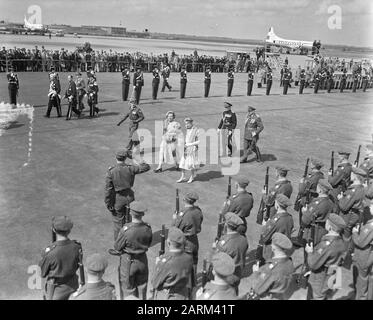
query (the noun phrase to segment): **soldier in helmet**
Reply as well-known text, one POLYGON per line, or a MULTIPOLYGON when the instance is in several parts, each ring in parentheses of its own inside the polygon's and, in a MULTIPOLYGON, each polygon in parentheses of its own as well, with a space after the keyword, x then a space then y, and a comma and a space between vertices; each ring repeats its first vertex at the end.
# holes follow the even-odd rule
POLYGON ((142 87, 144 86, 144 80, 143 73, 140 66, 136 66, 136 71, 133 76, 133 84, 135 92, 135 96, 136 104, 138 105, 140 101, 142 87))
POLYGON ((9 73, 7 74, 8 84, 9 99, 10 103, 11 104, 15 106, 17 105, 17 99, 19 88, 19 82, 17 74, 14 72, 14 68, 12 67, 9 68, 9 73))

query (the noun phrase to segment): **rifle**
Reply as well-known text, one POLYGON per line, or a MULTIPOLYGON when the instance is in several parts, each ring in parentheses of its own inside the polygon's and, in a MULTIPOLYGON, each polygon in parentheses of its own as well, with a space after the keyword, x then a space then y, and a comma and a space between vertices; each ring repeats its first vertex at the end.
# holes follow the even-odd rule
POLYGON ((215 240, 215 241, 219 241, 220 238, 223 232, 224 226, 224 212, 227 202, 231 195, 231 176, 229 176, 228 183, 227 193, 226 200, 223 205, 223 207, 219 215, 218 225, 217 230, 217 234, 215 240))
POLYGON ((359 145, 357 154, 356 159, 354 163, 355 166, 358 167, 359 163, 360 154, 361 150, 361 145, 359 145))
POLYGON ((163 255, 165 252, 165 242, 166 238, 165 233, 165 226, 163 223, 162 228, 162 230, 160 235, 161 241, 161 248, 159 252, 159 256, 163 255))
MULTIPOLYGON (((262 196, 261 202, 258 211, 256 223, 262 225, 264 217, 264 210, 268 211, 266 213, 267 220, 266 218, 265 221, 268 220, 269 212, 269 207, 265 208, 265 206, 264 197, 262 196)), ((269 181, 269 167, 266 168, 265 182, 264 187, 266 196, 267 194, 268 196, 269 189, 269 185, 268 187, 269 181)))
POLYGON ((204 289, 206 285, 207 281, 207 262, 206 257, 203 261, 202 279, 202 288, 204 289))
POLYGON ((79 263, 78 261, 79 268, 79 272, 80 286, 84 286, 85 284, 85 278, 83 262, 83 254, 82 249, 80 246, 79 253, 79 263))
POLYGON ((176 207, 175 212, 177 215, 180 211, 180 206, 179 193, 179 189, 176 189, 176 207))
POLYGON ((334 151, 332 151, 331 158, 331 165, 330 167, 331 175, 335 174, 334 173, 334 151))
POLYGON ((55 242, 56 240, 56 233, 54 228, 53 225, 54 218, 52 218, 52 222, 51 233, 52 242, 55 242))

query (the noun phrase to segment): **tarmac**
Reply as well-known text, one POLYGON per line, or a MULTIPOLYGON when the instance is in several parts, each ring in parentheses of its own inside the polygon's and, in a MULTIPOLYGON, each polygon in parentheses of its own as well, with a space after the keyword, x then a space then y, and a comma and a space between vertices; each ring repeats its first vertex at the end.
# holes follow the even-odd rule
MULTIPOLYGON (((104 277, 118 288, 117 268, 119 259, 106 253, 113 245, 113 238, 111 217, 104 204, 104 180, 107 169, 115 163, 115 151, 127 144, 128 124, 116 125, 122 115, 128 111, 128 103, 121 100, 121 73, 98 73, 100 116, 92 119, 88 118, 87 103, 84 115, 81 119, 74 118, 70 121, 57 117, 55 109, 50 119, 45 118, 48 88, 48 73, 19 73, 20 87, 18 102, 34 106, 32 121, 25 115, 21 115, 10 123, 8 128, 0 132, 0 266, 0 299, 42 299, 40 280, 33 272, 41 257, 41 253, 51 242, 50 228, 52 216, 67 215, 74 221, 71 238, 81 241, 85 257, 96 252, 106 254, 109 260, 109 266, 104 277)), ((145 116, 139 127, 155 133, 154 120, 163 120, 167 111, 175 110, 177 120, 182 124, 185 117, 192 117, 198 127, 205 129, 216 129, 220 120, 224 100, 232 103, 238 119, 238 129, 243 130, 248 105, 255 107, 265 126, 258 143, 264 162, 260 163, 253 161, 241 165, 238 176, 247 176, 250 181, 248 189, 254 196, 254 207, 248 220, 247 238, 250 246, 247 259, 247 269, 240 286, 240 295, 250 290, 252 263, 261 228, 255 221, 260 201, 266 167, 270 166, 270 187, 275 182, 275 165, 284 164, 290 169, 288 176, 293 185, 292 202, 296 198, 299 181, 303 173, 306 157, 316 157, 325 163, 323 170, 325 174, 329 168, 331 151, 345 150, 352 153, 350 161, 354 162, 359 144, 364 145, 372 141, 373 125, 373 94, 371 89, 364 93, 360 89, 356 94, 350 91, 313 94, 313 89, 307 88, 302 96, 298 94, 298 88, 290 88, 287 96, 282 95, 278 81, 273 82, 271 96, 265 96, 265 88, 258 89, 255 82, 252 96, 246 96, 247 73, 236 73, 232 97, 227 98, 227 74, 213 74, 209 98, 204 98, 203 73, 189 73, 185 99, 180 99, 178 74, 172 73, 170 79, 173 90, 158 94, 158 101, 151 100, 151 74, 145 74, 145 81, 140 106, 145 116)), ((156 257, 160 248, 160 235, 161 225, 170 226, 175 208, 175 189, 179 187, 181 196, 192 189, 200 195, 198 203, 204 213, 204 219, 199 237, 200 244, 198 274, 201 270, 203 258, 210 255, 212 243, 215 237, 218 218, 226 194, 228 177, 222 175, 221 165, 206 163, 198 172, 198 176, 194 184, 175 184, 180 174, 170 166, 165 166, 166 171, 158 175, 152 171, 137 176, 134 187, 136 199, 144 202, 150 210, 143 219, 152 225, 153 243, 148 252, 148 256, 151 279, 156 257)), ((344 270, 343 289, 335 294, 334 299, 346 299, 351 293, 351 271, 344 270)), ((6 74, 0 74, 0 101, 8 101, 6 74)), ((153 154, 152 170, 156 168, 158 145, 144 148, 145 154, 153 154)), ((295 288, 290 299, 306 299, 306 290, 295 288)), ((298 249, 293 254, 294 266, 299 267, 303 259, 302 250, 298 249)), ((291 208, 295 223, 294 237, 298 230, 298 213, 291 208)), ((60 73, 62 90, 66 89, 67 73, 60 73)), ((65 116, 68 108, 65 99, 62 109, 65 116)))

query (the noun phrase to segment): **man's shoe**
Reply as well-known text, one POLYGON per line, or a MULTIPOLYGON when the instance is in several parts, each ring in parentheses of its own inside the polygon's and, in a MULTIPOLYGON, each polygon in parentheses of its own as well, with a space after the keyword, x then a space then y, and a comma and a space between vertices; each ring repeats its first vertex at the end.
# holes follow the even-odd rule
POLYGON ((154 170, 153 169, 154 173, 159 173, 163 171, 162 168, 158 168, 154 170))
POLYGON ((44 117, 49 118, 50 118, 50 116, 46 114, 45 113, 44 117))

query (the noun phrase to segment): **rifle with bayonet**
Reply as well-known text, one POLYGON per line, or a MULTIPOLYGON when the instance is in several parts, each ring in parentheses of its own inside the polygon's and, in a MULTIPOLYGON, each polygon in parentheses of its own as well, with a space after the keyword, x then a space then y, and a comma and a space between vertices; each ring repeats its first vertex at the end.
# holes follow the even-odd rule
POLYGON ((207 261, 206 257, 203 261, 202 279, 202 289, 203 291, 207 283, 208 270, 207 267, 207 261))
POLYGON ((180 211, 180 206, 179 193, 179 189, 176 189, 176 201, 175 212, 177 215, 180 211))
POLYGON ((219 239, 220 239, 224 229, 224 212, 227 205, 227 202, 231 195, 231 179, 230 175, 228 179, 228 183, 227 194, 226 199, 223 205, 223 207, 219 215, 219 217, 217 229, 217 234, 215 240, 215 241, 219 241, 219 239))
POLYGON ((84 286, 85 284, 85 278, 83 262, 83 253, 82 248, 80 245, 79 254, 79 260, 78 264, 79 268, 79 274, 80 286, 84 286))
POLYGON ((54 218, 52 219, 51 234, 52 242, 55 242, 56 240, 56 232, 53 226, 53 224, 54 218))
MULTIPOLYGON (((256 223, 262 225, 263 221, 263 218, 266 222, 268 220, 269 214, 269 207, 266 207, 264 199, 264 196, 262 196, 261 202, 258 211, 256 223)), ((269 167, 266 168, 265 182, 264 187, 265 191, 265 195, 268 196, 269 188, 269 167)))
POLYGON ((165 252, 165 247, 166 237, 165 232, 166 234, 165 226, 163 223, 161 232, 160 236, 161 244, 161 248, 159 252, 159 256, 162 256, 165 252))
POLYGON ((334 174, 334 151, 332 151, 331 157, 331 161, 330 170, 332 177, 334 174))
POLYGON ((356 158, 354 162, 354 164, 357 168, 359 166, 359 162, 361 150, 361 145, 359 145, 357 154, 356 158))

